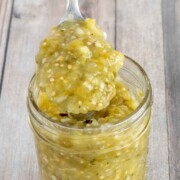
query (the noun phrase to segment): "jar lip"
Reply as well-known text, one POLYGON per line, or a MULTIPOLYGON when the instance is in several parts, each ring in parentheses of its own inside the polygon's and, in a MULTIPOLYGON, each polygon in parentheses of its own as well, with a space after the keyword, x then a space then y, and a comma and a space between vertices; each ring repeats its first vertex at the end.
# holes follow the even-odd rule
MULTIPOLYGON (((122 118, 120 122, 110 123, 106 130, 107 131, 110 129, 123 126, 126 122, 128 125, 128 126, 136 122, 141 115, 146 111, 147 107, 151 106, 153 102, 152 99, 152 89, 151 84, 146 72, 145 71, 136 61, 131 58, 127 56, 124 57, 132 62, 141 72, 145 80, 145 81, 147 88, 145 94, 145 95, 137 108, 131 113, 127 116, 123 118, 122 118)), ((31 86, 35 77, 35 74, 34 74, 30 81, 29 87, 28 89, 27 106, 29 111, 34 115, 34 111, 41 117, 36 120, 42 123, 42 120, 51 124, 55 127, 59 128, 63 130, 75 131, 84 132, 84 131, 91 132, 100 132, 102 131, 102 127, 101 126, 97 128, 89 128, 83 129, 75 127, 67 127, 62 125, 48 117, 41 111, 33 99, 29 97, 32 97, 31 86), (33 107, 33 109, 33 111, 32 111, 31 107, 33 107)), ((123 67, 122 67, 122 69, 127 69, 123 67)))

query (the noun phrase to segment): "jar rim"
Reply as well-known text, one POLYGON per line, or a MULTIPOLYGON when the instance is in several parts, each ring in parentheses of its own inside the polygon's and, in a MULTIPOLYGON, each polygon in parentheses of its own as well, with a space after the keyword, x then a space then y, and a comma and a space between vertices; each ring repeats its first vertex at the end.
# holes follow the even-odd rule
MULTIPOLYGON (((145 80, 146 91, 144 96, 139 105, 134 111, 127 116, 122 118, 121 121, 115 123, 111 123, 110 126, 108 126, 106 130, 108 131, 110 129, 117 127, 122 127, 126 123, 131 125, 137 121, 138 121, 139 117, 145 112, 147 108, 151 106, 153 102, 152 99, 152 89, 151 84, 146 72, 145 71, 136 61, 131 58, 127 56, 125 56, 125 59, 127 59, 132 63, 139 69, 143 76, 145 80)), ((30 81, 28 90, 27 105, 29 111, 34 117, 36 113, 37 114, 39 115, 39 118, 35 117, 36 120, 40 122, 38 123, 45 124, 50 124, 54 127, 59 128, 62 130, 77 131, 82 132, 86 131, 89 132, 100 132, 102 131, 102 127, 101 126, 96 128, 86 128, 84 129, 76 127, 68 127, 64 126, 57 122, 46 116, 46 114, 41 111, 33 99, 32 97, 31 86, 32 82, 33 83, 35 76, 35 74, 34 74, 30 81)), ((122 69, 126 69, 123 65, 122 69)))

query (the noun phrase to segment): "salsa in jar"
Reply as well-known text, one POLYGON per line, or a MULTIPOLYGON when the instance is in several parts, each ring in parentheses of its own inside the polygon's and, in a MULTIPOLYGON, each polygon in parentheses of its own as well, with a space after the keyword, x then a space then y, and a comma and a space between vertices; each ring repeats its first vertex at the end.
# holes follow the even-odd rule
POLYGON ((30 124, 34 132, 40 169, 41 179, 44 180, 113 180, 144 180, 146 176, 146 163, 148 147, 149 126, 151 117, 152 93, 150 82, 145 72, 136 62, 113 49, 106 39, 106 35, 92 18, 85 20, 77 20, 67 21, 52 29, 50 35, 41 43, 39 52, 36 57, 37 68, 36 73, 30 82, 28 98, 28 107, 30 120, 30 124))

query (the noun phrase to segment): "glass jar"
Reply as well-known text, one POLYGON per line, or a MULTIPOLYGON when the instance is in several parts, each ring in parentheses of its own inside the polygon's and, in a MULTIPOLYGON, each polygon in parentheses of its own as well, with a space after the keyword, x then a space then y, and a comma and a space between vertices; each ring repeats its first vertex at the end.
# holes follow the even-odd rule
POLYGON ((27 103, 28 107, 30 123, 32 129, 34 133, 40 170, 40 179, 43 180, 120 180, 144 180, 146 177, 146 170, 148 146, 148 141, 150 126, 152 99, 152 91, 150 82, 144 70, 134 61, 126 56, 125 64, 121 70, 120 69, 119 76, 121 82, 128 87, 130 91, 134 94, 135 98, 139 98, 139 93, 143 94, 139 107, 131 114, 122 120, 109 126, 103 126, 103 128, 85 129, 81 129, 65 127, 45 117, 38 108, 31 92, 36 91, 34 84, 34 76, 30 83, 27 103))

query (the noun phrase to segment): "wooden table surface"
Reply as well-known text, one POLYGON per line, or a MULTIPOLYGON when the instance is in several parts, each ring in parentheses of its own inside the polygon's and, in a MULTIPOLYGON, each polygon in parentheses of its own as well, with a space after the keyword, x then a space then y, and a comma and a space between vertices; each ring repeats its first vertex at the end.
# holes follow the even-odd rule
MULTIPOLYGON (((114 47, 133 58, 145 68, 152 82, 154 94, 154 112, 150 138, 148 173, 148 180, 180 180, 180 10, 180 0, 80 0, 81 9, 84 15, 95 18, 108 34, 108 38, 114 47)), ((37 180, 38 171, 33 138, 27 119, 26 100, 28 83, 35 70, 35 57, 40 41, 45 37, 52 26, 57 24, 65 9, 65 0, 0 0, 0 180, 37 180)))

